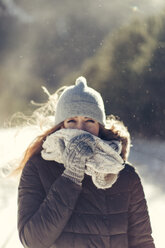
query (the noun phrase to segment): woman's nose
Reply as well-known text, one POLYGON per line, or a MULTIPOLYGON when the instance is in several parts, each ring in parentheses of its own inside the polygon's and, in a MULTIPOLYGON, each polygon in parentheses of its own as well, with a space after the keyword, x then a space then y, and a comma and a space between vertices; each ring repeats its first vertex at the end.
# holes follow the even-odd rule
POLYGON ((84 130, 85 130, 84 123, 82 122, 78 122, 77 125, 77 129, 84 130))

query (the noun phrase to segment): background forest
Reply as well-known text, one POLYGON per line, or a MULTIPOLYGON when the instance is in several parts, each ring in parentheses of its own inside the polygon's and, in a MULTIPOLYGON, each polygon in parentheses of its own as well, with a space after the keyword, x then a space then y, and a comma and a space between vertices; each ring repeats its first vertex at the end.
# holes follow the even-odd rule
POLYGON ((164 1, 134 0, 117 1, 101 0, 68 1, 36 0, 0 0, 0 124, 2 128, 6 122, 14 112, 22 111, 28 115, 35 109, 29 101, 46 102, 47 98, 40 86, 45 86, 52 95, 60 86, 73 84, 77 76, 82 75, 86 76, 89 85, 100 91, 105 101, 107 114, 113 114, 120 117, 124 122, 133 136, 161 139, 165 139, 165 69, 165 5, 164 1))

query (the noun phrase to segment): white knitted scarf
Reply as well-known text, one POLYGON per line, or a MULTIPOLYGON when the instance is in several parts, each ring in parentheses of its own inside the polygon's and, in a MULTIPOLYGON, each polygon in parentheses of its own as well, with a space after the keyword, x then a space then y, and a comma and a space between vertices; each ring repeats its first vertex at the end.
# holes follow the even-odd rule
MULTIPOLYGON (((124 168, 124 162, 120 155, 122 147, 121 148, 121 143, 115 140, 105 141, 96 136, 92 135, 96 144, 94 152, 92 157, 86 161, 86 165, 85 172, 86 174, 91 176, 93 182, 97 188, 105 189, 111 187, 116 181, 118 177, 119 172, 124 168)), ((41 152, 43 159, 47 160, 51 160, 55 161, 59 163, 63 163, 62 155, 63 151, 61 151, 60 140, 63 140, 65 147, 66 147, 68 143, 72 138, 76 136, 87 132, 82 130, 74 129, 61 129, 48 136, 43 144, 43 149, 41 152)))

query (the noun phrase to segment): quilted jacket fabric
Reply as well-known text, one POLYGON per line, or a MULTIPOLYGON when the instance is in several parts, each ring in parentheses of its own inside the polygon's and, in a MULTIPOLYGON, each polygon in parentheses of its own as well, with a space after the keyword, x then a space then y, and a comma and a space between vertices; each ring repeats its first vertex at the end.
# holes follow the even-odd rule
POLYGON ((90 176, 85 176, 82 187, 77 185, 61 175, 64 169, 63 165, 52 161, 44 161, 39 154, 31 158, 24 167, 20 181, 18 199, 18 228, 20 239, 24 247, 35 248, 131 248, 155 248, 151 234, 151 227, 145 199, 142 186, 138 175, 132 166, 128 165, 122 170, 116 183, 110 188, 105 190, 96 188, 92 181, 90 176))

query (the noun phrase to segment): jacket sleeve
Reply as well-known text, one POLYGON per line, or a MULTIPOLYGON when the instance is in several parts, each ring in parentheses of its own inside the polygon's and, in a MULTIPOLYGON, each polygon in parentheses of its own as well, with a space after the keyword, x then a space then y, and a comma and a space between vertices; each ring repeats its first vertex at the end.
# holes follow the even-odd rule
POLYGON ((134 172, 130 187, 131 189, 131 196, 129 209, 128 222, 128 236, 129 248, 155 248, 155 247, 151 233, 152 233, 150 221, 146 200, 145 198, 143 189, 139 176, 134 172))
POLYGON ((18 192, 18 228, 20 239, 24 247, 37 248, 46 248, 51 246, 61 234, 72 213, 79 195, 81 191, 81 187, 72 182, 68 179, 62 176, 59 177, 52 185, 47 195, 45 193, 41 182, 38 173, 36 166, 31 162, 29 161, 25 166, 22 173, 19 185, 18 192))

